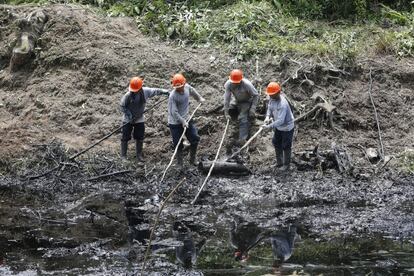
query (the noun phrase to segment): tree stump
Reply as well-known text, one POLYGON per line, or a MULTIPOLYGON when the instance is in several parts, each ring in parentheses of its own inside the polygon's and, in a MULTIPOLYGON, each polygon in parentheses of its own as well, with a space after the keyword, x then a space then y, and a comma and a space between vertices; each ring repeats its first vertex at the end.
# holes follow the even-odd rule
POLYGON ((13 48, 12 55, 9 66, 11 72, 15 71, 25 64, 27 64, 34 55, 34 50, 37 42, 43 30, 44 26, 47 21, 48 17, 43 10, 35 10, 29 14, 26 18, 20 19, 18 24, 21 32, 17 40, 16 46, 13 48))

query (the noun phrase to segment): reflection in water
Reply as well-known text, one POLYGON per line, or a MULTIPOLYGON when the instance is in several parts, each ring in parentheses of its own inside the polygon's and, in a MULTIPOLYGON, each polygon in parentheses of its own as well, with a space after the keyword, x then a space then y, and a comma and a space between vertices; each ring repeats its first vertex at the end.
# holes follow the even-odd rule
POLYGON ((249 256, 248 254, 249 250, 256 246, 259 242, 265 238, 268 232, 264 231, 257 226, 254 222, 246 222, 238 219, 238 221, 234 220, 231 225, 230 236, 230 241, 231 245, 235 248, 235 260, 239 261, 242 260, 242 261, 247 260, 249 256))
POLYGON ((205 239, 200 242, 199 244, 195 245, 192 234, 191 230, 187 226, 181 222, 175 222, 173 226, 173 236, 176 240, 183 242, 181 246, 176 247, 176 257, 180 264, 184 266, 185 268, 189 268, 195 265, 197 260, 197 256, 201 248, 205 244, 205 239))
POLYGON ((272 252, 275 260, 273 265, 277 267, 282 263, 286 261, 292 256, 294 248, 294 244, 297 237, 297 226, 290 226, 288 231, 283 231, 277 232, 271 235, 270 238, 272 248, 272 252))

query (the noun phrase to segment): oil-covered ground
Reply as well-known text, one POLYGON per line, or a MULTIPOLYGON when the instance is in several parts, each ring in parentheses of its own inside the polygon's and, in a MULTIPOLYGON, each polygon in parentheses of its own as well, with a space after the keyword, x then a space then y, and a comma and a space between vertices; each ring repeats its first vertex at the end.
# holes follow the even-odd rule
MULTIPOLYGON (((403 165, 414 146, 413 73, 410 59, 399 60, 388 56, 376 56, 362 59, 352 69, 310 58, 286 57, 282 59, 267 56, 259 60, 238 62, 218 49, 181 48, 141 35, 132 19, 104 17, 81 7, 62 5, 43 6, 48 18, 31 63, 12 73, 8 68, 15 39, 19 34, 18 20, 36 8, 0 5, 0 274, 48 275, 135 275, 262 275, 266 274, 389 275, 414 273, 414 175, 403 165), (216 175, 211 178, 195 205, 190 204, 205 177, 198 169, 188 165, 181 171, 173 165, 162 184, 160 178, 172 154, 164 102, 146 114, 145 164, 136 164, 130 147, 129 161, 122 161, 118 155, 119 133, 73 161, 69 157, 120 125, 119 101, 126 89, 129 78, 135 75, 145 76, 145 85, 168 88, 170 75, 181 71, 207 100, 196 115, 195 121, 201 135, 200 156, 202 160, 213 160, 224 128, 221 100, 229 70, 239 66, 261 91, 270 80, 285 81, 284 92, 290 98, 296 118, 316 105, 317 94, 336 107, 331 127, 325 113, 314 114, 297 123, 294 145, 294 163, 290 174, 274 171, 274 158, 270 133, 264 133, 241 159, 252 172, 247 176, 216 175), (300 240, 296 242, 292 257, 278 268, 272 267, 273 259, 269 240, 265 239, 251 251, 247 262, 236 262, 228 239, 232 221, 240 218, 255 223, 259 229, 281 231, 291 225, 298 225, 300 240), (176 261, 174 248, 181 245, 172 235, 173 224, 178 221, 183 223, 191 230, 194 243, 205 242, 192 269, 185 269, 176 261), (328 158, 312 159, 306 158, 317 146, 321 154, 331 150, 333 142, 350 155, 352 167, 339 173, 337 164, 328 158), (184 179, 183 184, 166 204, 156 229, 145 271, 142 270, 148 238, 161 204, 171 190, 184 179), (380 149, 374 112, 369 96, 370 74, 372 78, 372 94, 378 112, 386 162, 367 156, 368 149, 380 149), (58 165, 63 165, 51 174, 35 179, 30 178, 58 165), (124 172, 119 175, 95 178, 112 172, 124 172)), ((258 125, 264 114, 264 95, 258 110, 258 125)), ((150 99, 149 107, 161 99, 150 99)))

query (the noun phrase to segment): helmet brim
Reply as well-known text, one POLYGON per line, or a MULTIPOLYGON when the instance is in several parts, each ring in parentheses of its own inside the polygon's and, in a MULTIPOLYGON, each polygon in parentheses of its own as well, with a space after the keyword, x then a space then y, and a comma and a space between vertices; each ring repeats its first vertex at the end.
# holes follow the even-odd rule
POLYGON ((173 86, 174 89, 183 87, 186 85, 184 84, 182 85, 173 86))
POLYGON ((233 80, 230 78, 229 77, 230 82, 236 84, 237 84, 241 83, 242 79, 238 80, 233 80))
POLYGON ((140 91, 141 89, 142 88, 138 89, 135 89, 129 88, 129 91, 135 93, 140 91))
POLYGON ((281 91, 280 90, 276 92, 266 92, 269 96, 273 95, 280 94, 281 91))

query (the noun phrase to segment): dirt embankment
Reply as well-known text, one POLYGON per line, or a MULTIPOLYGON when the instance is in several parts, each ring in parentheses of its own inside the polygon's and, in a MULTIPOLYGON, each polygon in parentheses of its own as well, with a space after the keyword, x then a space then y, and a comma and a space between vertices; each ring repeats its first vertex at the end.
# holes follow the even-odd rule
MULTIPOLYGON (((0 55, 1 137, 1 153, 15 155, 33 144, 43 143, 56 137, 77 150, 120 124, 119 99, 125 91, 129 78, 136 75, 145 76, 145 85, 169 88, 169 77, 176 72, 183 72, 190 83, 198 89, 208 101, 199 112, 198 126, 203 139, 201 144, 202 152, 212 154, 210 146, 216 144, 223 128, 220 107, 224 83, 231 68, 240 66, 250 80, 257 80, 255 62, 234 63, 230 56, 221 53, 219 49, 202 49, 180 48, 143 36, 132 19, 103 17, 83 8, 58 5, 43 8, 49 19, 37 44, 35 55, 31 63, 12 73, 7 70, 13 44, 20 31, 16 22, 35 9, 31 7, 18 8, 9 6, 1 6, 0 19, 2 25, 0 55)), ((285 93, 297 103, 296 116, 314 107, 311 97, 315 92, 321 94, 336 106, 337 113, 334 117, 334 124, 341 131, 333 131, 326 127, 317 127, 314 121, 308 120, 299 124, 295 150, 299 151, 320 144, 324 147, 334 140, 341 145, 349 146, 378 147, 376 123, 368 92, 369 84, 369 68, 372 68, 373 81, 372 92, 379 114, 386 154, 393 155, 413 146, 413 121, 412 68, 410 60, 397 60, 391 57, 379 57, 361 62, 358 69, 350 72, 338 72, 335 67, 299 59, 300 65, 290 59, 278 60, 271 57, 259 61, 260 91, 271 80, 283 81, 290 78, 284 87, 285 93), (303 82, 307 78, 314 83, 310 86, 303 82)), ((160 150, 168 155, 165 140, 169 141, 169 132, 166 126, 166 104, 163 104, 148 116, 146 150, 149 156, 160 150)), ((117 152, 117 137, 106 143, 117 152)), ((351 151, 358 157, 362 157, 361 151, 354 147, 351 151)), ((271 154, 257 157, 268 160, 271 154)), ((267 143, 268 136, 260 141, 267 143)), ((266 147, 260 150, 268 152, 266 147)))
MULTIPOLYGON (((311 234, 327 236, 378 233, 413 235, 412 217, 413 176, 397 172, 398 160, 394 159, 384 167, 373 167, 364 154, 364 148, 379 148, 376 120, 369 96, 370 68, 372 72, 372 93, 378 112, 386 155, 397 155, 405 150, 414 148, 413 69, 411 59, 399 60, 392 57, 376 57, 360 60, 354 68, 340 69, 331 63, 296 57, 277 59, 270 56, 260 59, 258 77, 254 61, 235 62, 231 56, 213 48, 181 48, 141 35, 133 19, 104 17, 84 8, 61 5, 44 6, 48 19, 36 47, 35 55, 29 64, 13 72, 8 69, 15 38, 19 35, 18 20, 36 8, 32 7, 0 6, 0 122, 1 190, 0 223, 3 231, 0 246, 11 252, 15 246, 26 248, 43 248, 43 258, 55 257, 62 253, 49 248, 80 248, 84 243, 103 242, 99 246, 109 243, 103 239, 110 238, 112 249, 125 244, 134 226, 147 231, 157 209, 143 201, 156 194, 165 195, 174 183, 186 175, 186 183, 161 218, 162 225, 155 239, 167 238, 172 214, 174 219, 185 220, 199 230, 199 235, 212 236, 216 227, 236 214, 254 221, 264 227, 280 226, 292 221, 300 221, 311 234), (201 136, 200 157, 212 159, 219 143, 224 125, 221 108, 224 83, 230 70, 236 67, 242 68, 248 78, 262 84, 258 87, 262 92, 269 81, 287 81, 283 88, 295 108, 296 118, 313 108, 316 94, 336 107, 333 116, 333 126, 329 127, 329 118, 322 113, 315 114, 298 123, 293 150, 295 154, 318 146, 321 151, 331 148, 332 141, 345 148, 351 156, 356 169, 352 175, 340 175, 336 170, 327 170, 316 179, 316 170, 299 171, 295 168, 291 175, 276 175, 270 167, 275 162, 270 133, 261 136, 246 158, 256 176, 242 179, 213 178, 200 198, 200 206, 193 207, 189 205, 203 177, 194 167, 181 174, 174 170, 161 186, 157 178, 172 154, 166 118, 166 102, 147 114, 145 152, 147 161, 144 171, 129 176, 93 181, 87 179, 91 176, 123 169, 131 164, 121 163, 117 156, 119 137, 114 136, 81 162, 66 164, 65 169, 43 179, 27 182, 15 177, 23 162, 33 173, 45 170, 44 166, 54 166, 53 157, 60 158, 68 154, 64 149, 47 146, 56 138, 73 151, 79 150, 120 125, 119 100, 126 90, 129 78, 136 75, 145 76, 145 85, 169 88, 171 75, 182 71, 190 82, 207 100, 197 115, 196 122, 201 136), (146 214, 131 214, 132 210, 146 214)), ((263 102, 258 108, 259 118, 264 112, 263 102)), ((153 98, 148 107, 159 99, 153 98)))

